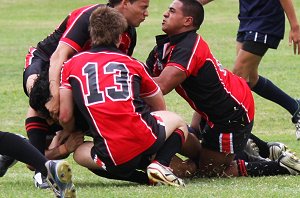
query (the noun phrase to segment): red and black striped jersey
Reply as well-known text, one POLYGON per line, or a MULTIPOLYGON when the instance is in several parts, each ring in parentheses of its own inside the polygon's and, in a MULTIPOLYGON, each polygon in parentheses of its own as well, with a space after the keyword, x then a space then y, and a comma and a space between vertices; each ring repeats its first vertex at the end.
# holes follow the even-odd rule
POLYGON ((156 95, 160 89, 147 72, 142 63, 122 53, 114 47, 99 47, 78 54, 65 63, 62 70, 62 77, 61 88, 72 89, 73 98, 77 106, 89 124, 90 130, 93 134, 95 147, 99 157, 104 161, 112 161, 117 165, 127 162, 147 149, 156 141, 156 137, 151 128, 144 119, 150 115, 150 109, 141 98, 150 97, 156 95))
POLYGON ((208 122, 212 126, 216 124, 222 127, 229 127, 234 123, 248 123, 254 119, 254 100, 251 91, 246 82, 246 81, 224 68, 218 60, 213 55, 204 39, 194 31, 192 31, 169 37, 165 35, 157 36, 157 45, 149 55, 147 62, 148 71, 154 76, 159 76, 160 72, 166 67, 175 67, 186 73, 187 78, 180 85, 176 87, 176 91, 189 103, 191 107, 203 116, 208 122))
MULTIPOLYGON (((108 6, 104 4, 96 4, 79 8, 71 12, 64 20, 55 30, 53 33, 48 36, 42 41, 37 44, 37 53, 43 60, 48 61, 60 42, 63 42, 71 47, 77 52, 85 51, 91 48, 90 43, 89 22, 89 18, 91 14, 94 10, 100 6, 108 6)), ((131 56, 133 52, 134 48, 136 44, 136 32, 135 28, 130 26, 127 31, 123 34, 121 43, 120 48, 123 52, 131 56)))

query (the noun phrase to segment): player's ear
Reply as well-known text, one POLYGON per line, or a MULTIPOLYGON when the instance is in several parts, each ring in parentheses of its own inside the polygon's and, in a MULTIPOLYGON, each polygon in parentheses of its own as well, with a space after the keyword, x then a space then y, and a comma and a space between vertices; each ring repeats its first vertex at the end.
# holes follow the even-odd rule
POLYGON ((185 17, 185 19, 184 26, 188 27, 189 26, 193 26, 193 17, 189 16, 185 17))
POLYGON ((122 0, 121 4, 124 6, 126 6, 131 2, 128 0, 122 0))

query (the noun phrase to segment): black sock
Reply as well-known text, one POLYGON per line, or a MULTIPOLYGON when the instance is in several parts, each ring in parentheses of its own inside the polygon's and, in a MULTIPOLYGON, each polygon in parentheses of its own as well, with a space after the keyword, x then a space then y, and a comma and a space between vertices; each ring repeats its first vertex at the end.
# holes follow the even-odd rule
POLYGON ((147 174, 145 172, 136 170, 128 177, 123 177, 112 174, 104 170, 100 169, 89 169, 90 171, 99 176, 104 177, 110 179, 120 180, 124 181, 128 181, 137 183, 142 184, 149 184, 149 180, 147 174))
POLYGON ((184 141, 185 141, 184 135, 182 131, 179 129, 178 129, 172 133, 169 138, 165 141, 164 145, 160 148, 156 155, 155 160, 157 161, 161 164, 165 166, 169 166, 170 163, 172 158, 176 153, 180 151, 184 141))
POLYGON ((266 158, 268 158, 270 154, 269 147, 267 143, 267 142, 264 141, 258 138, 258 137, 251 133, 250 137, 249 138, 253 140, 256 145, 257 145, 259 149, 259 153, 261 157, 266 158))
POLYGON ((288 95, 270 81, 267 79, 261 76, 260 75, 257 83, 252 89, 254 92, 262 97, 272 101, 278 104, 284 108, 288 111, 289 111, 292 116, 298 109, 298 104, 295 99, 294 99, 288 95))
POLYGON ((47 159, 34 147, 26 140, 15 134, 6 132, 0 132, 0 154, 9 156, 17 160, 30 165, 37 169, 38 171, 42 173, 42 175, 47 176, 47 170, 45 166, 47 159))
POLYGON ((37 117, 31 117, 26 119, 25 124, 27 135, 31 144, 35 147, 43 154, 45 153, 46 145, 46 137, 49 132, 49 126, 46 121, 46 120, 36 116, 37 117))
POLYGON ((251 162, 247 163, 246 161, 245 165, 247 170, 248 176, 255 176, 253 177, 260 176, 268 176, 279 175, 290 174, 290 173, 286 168, 282 167, 275 161, 262 161, 260 162, 251 162))

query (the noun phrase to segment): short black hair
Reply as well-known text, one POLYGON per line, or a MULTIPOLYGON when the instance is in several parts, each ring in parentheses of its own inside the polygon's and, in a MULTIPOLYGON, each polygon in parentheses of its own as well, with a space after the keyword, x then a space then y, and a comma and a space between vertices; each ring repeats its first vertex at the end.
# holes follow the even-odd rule
POLYGON ((38 76, 38 77, 35 81, 29 95, 29 104, 31 108, 32 108, 40 114, 40 116, 46 119, 47 119, 51 118, 50 114, 48 110, 45 106, 45 105, 51 98, 52 97, 50 93, 49 84, 50 86, 49 79, 49 73, 47 69, 46 71, 42 71, 38 76))
MULTIPOLYGON (((123 1, 121 0, 108 0, 108 5, 112 6, 113 7, 121 3, 123 1)), ((138 0, 129 0, 130 3, 133 3, 138 0)))
POLYGON ((195 0, 179 0, 183 5, 182 11, 185 16, 189 16, 193 17, 193 26, 197 29, 199 29, 204 20, 204 9, 202 5, 199 1, 195 0))

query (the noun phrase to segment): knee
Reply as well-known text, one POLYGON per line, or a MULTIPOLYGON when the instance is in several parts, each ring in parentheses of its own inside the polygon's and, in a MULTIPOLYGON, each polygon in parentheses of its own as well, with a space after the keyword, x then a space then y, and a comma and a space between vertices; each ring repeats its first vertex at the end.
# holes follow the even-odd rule
POLYGON ((76 149, 73 154, 73 158, 75 162, 81 165, 81 161, 80 152, 78 149, 76 149))

